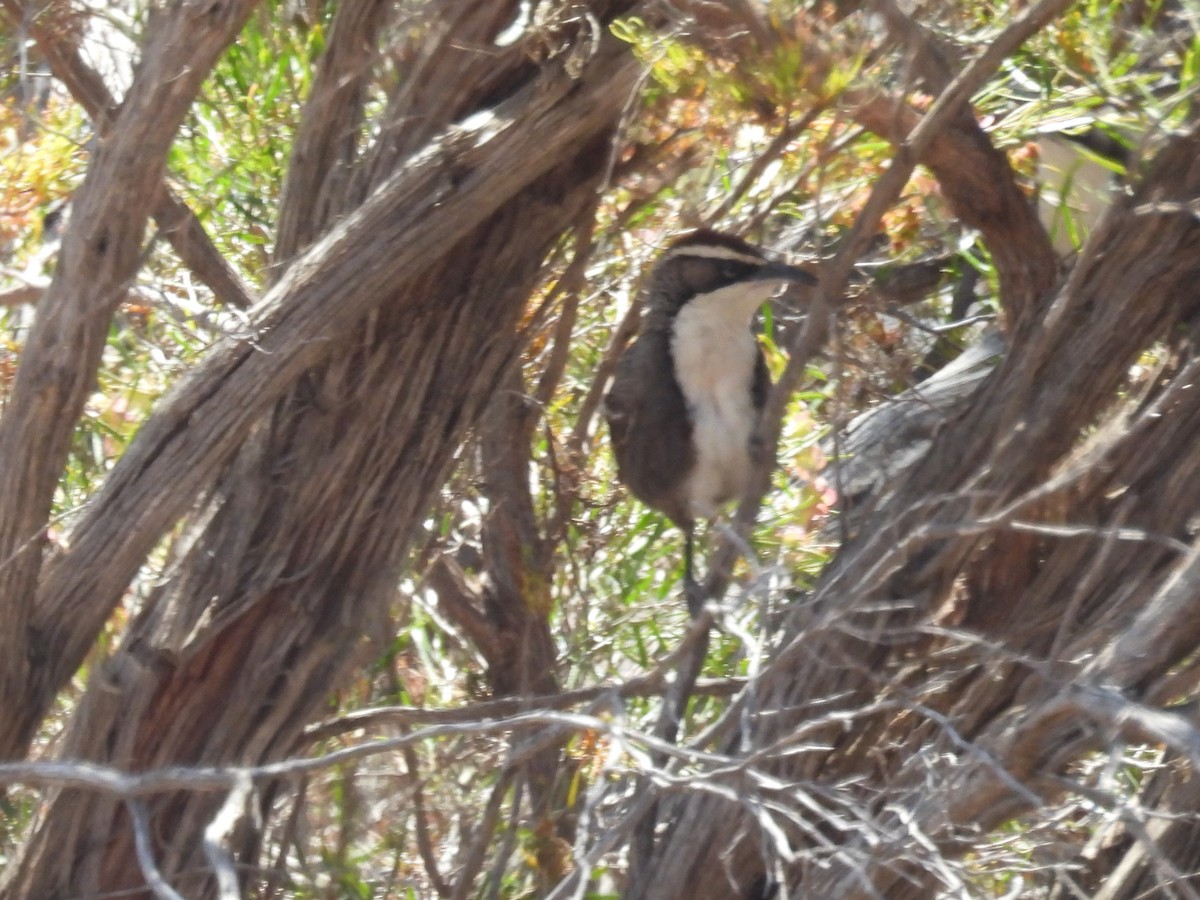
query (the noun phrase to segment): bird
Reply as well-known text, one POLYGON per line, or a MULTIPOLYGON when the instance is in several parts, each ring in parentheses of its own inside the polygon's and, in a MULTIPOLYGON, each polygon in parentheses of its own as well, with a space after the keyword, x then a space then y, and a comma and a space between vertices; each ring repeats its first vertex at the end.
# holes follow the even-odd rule
POLYGON ((693 532, 696 519, 711 519, 722 505, 742 495, 764 451, 758 429, 770 384, 766 362, 751 327, 756 313, 782 283, 816 284, 815 277, 801 268, 768 259, 762 249, 732 234, 701 228, 672 241, 650 270, 638 336, 619 358, 603 405, 619 479, 640 502, 666 515, 684 534, 684 591, 690 613, 697 616, 706 600, 693 574, 693 532))

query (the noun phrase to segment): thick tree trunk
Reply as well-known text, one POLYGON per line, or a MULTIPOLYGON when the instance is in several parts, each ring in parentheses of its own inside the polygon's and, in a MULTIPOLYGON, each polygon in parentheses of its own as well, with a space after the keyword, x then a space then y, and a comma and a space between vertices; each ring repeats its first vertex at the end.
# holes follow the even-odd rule
MULTIPOLYGON (((222 347, 142 430, 79 528, 71 550, 44 578, 41 611, 86 606, 86 612, 46 624, 53 664, 41 667, 38 698, 9 739, 19 747, 56 688, 71 671, 136 565, 255 425, 178 547, 174 575, 144 605, 118 652, 96 670, 65 740, 64 754, 137 770, 172 763, 248 763, 286 756, 304 725, 319 715, 328 694, 360 659, 394 595, 399 571, 458 445, 522 350, 518 320, 554 240, 590 205, 610 159, 610 140, 635 80, 636 66, 627 47, 605 36, 576 75, 567 76, 555 60, 534 68, 519 50, 511 54, 521 77, 490 126, 452 138, 387 181, 349 221, 291 266, 256 315, 256 337, 222 347), (125 528, 104 534, 102 521, 120 510, 125 528), (106 557, 101 572, 80 565, 95 553, 106 557), (218 421, 205 418, 205 408, 221 410, 218 421)), ((2 897, 29 898, 133 889, 143 884, 128 821, 111 800, 65 791, 52 798, 19 863, 11 865, 2 897)), ((211 882, 199 838, 221 798, 182 793, 151 804, 159 867, 189 896, 199 896, 211 882)), ((299 232, 288 246, 301 247, 311 239, 299 232)), ((495 99, 469 92, 463 103, 495 99)), ((615 11, 597 3, 604 20, 615 11)))
MULTIPOLYGON (((611 131, 632 84, 636 65, 621 44, 605 40, 582 78, 575 80, 549 65, 510 101, 505 114, 480 123, 476 130, 459 129, 377 189, 366 203, 293 266, 257 308, 245 335, 225 341, 178 387, 139 432, 71 533, 68 551, 46 562, 31 623, 44 661, 24 684, 18 714, 0 721, 0 750, 20 758, 57 690, 75 672, 112 609, 155 544, 187 511, 198 494, 212 483, 256 422, 301 376, 343 344, 352 344, 363 317, 400 294, 417 304, 460 244, 469 247, 479 226, 528 188, 531 203, 538 204, 537 177, 557 168, 565 153, 611 131)), ((471 290, 487 291, 497 275, 482 271, 471 290)), ((552 189, 536 211, 557 210, 558 194, 552 189)), ((425 308, 419 315, 436 315, 437 304, 425 308)), ((564 217, 555 223, 560 230, 571 222, 564 217)))
POLYGON ((25 702, 46 660, 58 650, 43 631, 36 596, 52 499, 67 458, 71 435, 94 383, 111 317, 140 266, 145 225, 159 195, 169 147, 203 80, 222 51, 233 40, 255 4, 250 0, 178 1, 150 32, 136 78, 105 136, 98 143, 86 179, 74 198, 75 208, 50 288, 39 302, 36 321, 22 351, 21 364, 0 425, 0 596, 5 626, 0 632, 0 705, 13 712, 0 723, 0 758, 20 758, 44 706, 25 702))

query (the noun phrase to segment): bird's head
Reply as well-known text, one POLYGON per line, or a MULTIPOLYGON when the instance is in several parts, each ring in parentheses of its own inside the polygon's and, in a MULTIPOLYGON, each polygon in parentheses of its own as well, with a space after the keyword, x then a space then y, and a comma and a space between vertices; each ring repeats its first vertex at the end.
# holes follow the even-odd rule
POLYGON ((817 279, 805 270, 786 264, 769 260, 761 249, 737 237, 708 229, 701 229, 675 240, 655 264, 650 278, 649 303, 652 310, 672 318, 686 304, 699 300, 720 308, 728 314, 748 320, 782 282, 815 283, 817 279))

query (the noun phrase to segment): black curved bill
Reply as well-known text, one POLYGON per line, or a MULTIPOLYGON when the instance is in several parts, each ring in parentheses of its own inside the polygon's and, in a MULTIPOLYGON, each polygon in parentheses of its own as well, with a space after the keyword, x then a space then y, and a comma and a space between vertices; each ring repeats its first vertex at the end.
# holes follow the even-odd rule
POLYGON ((767 262, 761 266, 753 276, 753 280, 777 280, 790 281, 803 284, 812 285, 817 284, 817 278, 807 271, 798 267, 779 262, 767 262))

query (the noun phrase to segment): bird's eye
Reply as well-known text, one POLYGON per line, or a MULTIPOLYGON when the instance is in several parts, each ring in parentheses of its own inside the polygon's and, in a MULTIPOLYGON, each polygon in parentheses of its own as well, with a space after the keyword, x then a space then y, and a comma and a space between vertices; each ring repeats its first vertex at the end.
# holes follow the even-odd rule
POLYGON ((720 268, 720 272, 722 279, 730 281, 737 280, 742 274, 744 265, 735 261, 729 260, 722 263, 720 268))

